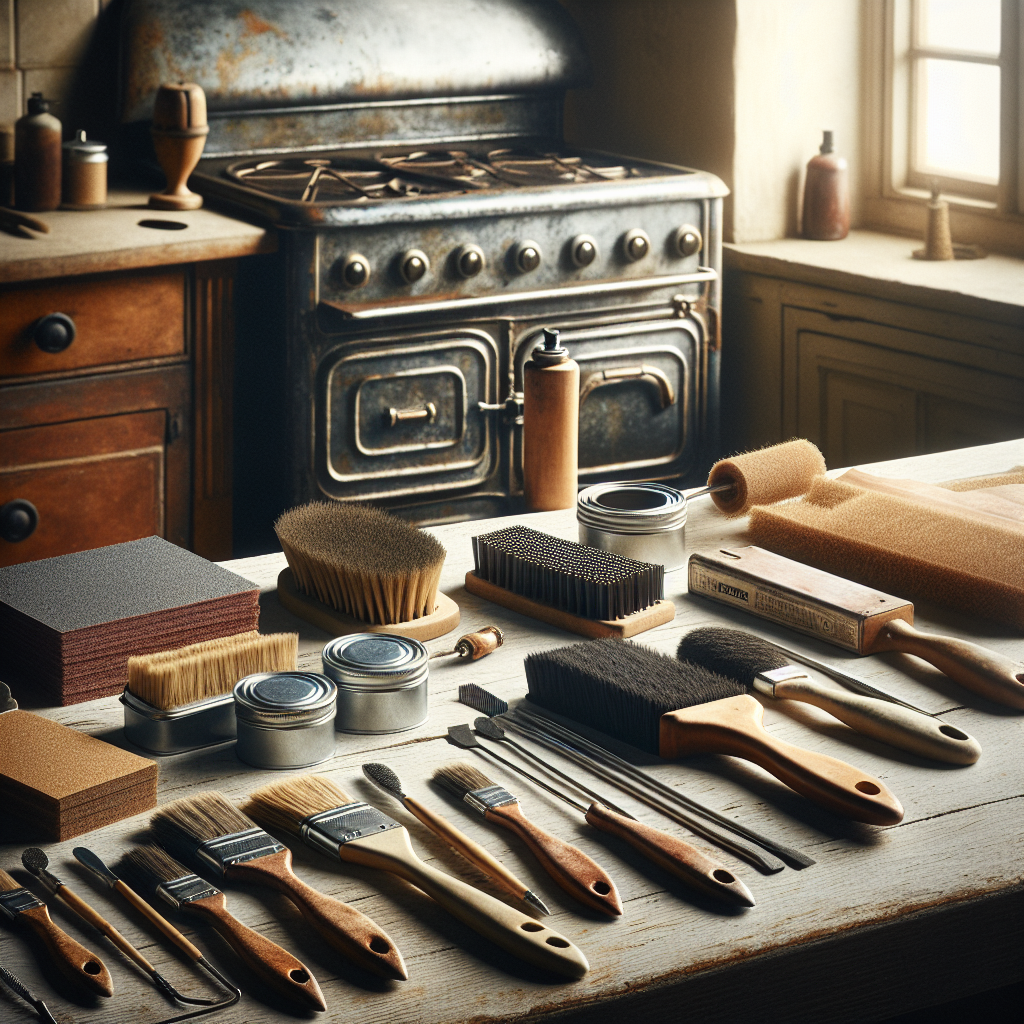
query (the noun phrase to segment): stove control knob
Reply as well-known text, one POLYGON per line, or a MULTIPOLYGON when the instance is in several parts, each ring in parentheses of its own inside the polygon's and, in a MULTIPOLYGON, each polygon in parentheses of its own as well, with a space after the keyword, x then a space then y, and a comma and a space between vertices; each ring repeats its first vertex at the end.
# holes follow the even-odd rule
POLYGON ((469 243, 462 245, 455 253, 455 265, 460 276, 468 279, 476 276, 485 268, 486 261, 483 251, 476 244, 469 243))
POLYGON ((517 270, 522 273, 529 273, 535 271, 540 265, 542 261, 541 249, 537 243, 531 240, 523 240, 515 245, 512 255, 513 262, 517 270))
POLYGON ((573 264, 578 268, 583 268, 591 265, 597 260, 599 253, 596 241, 591 235, 581 234, 574 237, 570 245, 570 251, 573 264))
POLYGON ((680 256, 687 257, 699 252, 702 246, 702 236, 699 230, 691 225, 682 225, 675 233, 674 240, 676 250, 680 256))
POLYGON ((642 229, 636 228, 627 232, 623 239, 623 249, 626 259, 631 262, 636 262, 645 258, 650 251, 651 245, 649 237, 642 229))
POLYGON ((341 261, 340 278, 345 287, 354 289, 364 286, 370 278, 371 270, 369 261, 362 255, 358 253, 350 253, 341 261))
POLYGON ((430 260, 425 253, 418 249, 410 249, 402 256, 400 264, 400 272, 404 281, 409 284, 413 284, 422 279, 430 268, 430 260))

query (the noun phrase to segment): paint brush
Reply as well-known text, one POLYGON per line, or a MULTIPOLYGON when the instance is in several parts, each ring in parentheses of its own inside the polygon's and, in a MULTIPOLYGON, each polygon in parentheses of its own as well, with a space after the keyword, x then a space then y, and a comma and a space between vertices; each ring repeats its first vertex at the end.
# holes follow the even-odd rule
POLYGON ((279 829, 299 837, 311 847, 336 858, 388 871, 415 885, 468 926, 515 955, 545 969, 574 978, 581 978, 590 968, 585 956, 575 945, 554 930, 485 893, 424 863, 413 851, 407 830, 399 823, 365 802, 353 801, 343 790, 324 776, 303 775, 256 790, 243 810, 266 827, 279 829))
POLYGON ((368 917, 339 900, 321 893, 298 878, 293 872, 291 850, 275 840, 218 792, 206 792, 175 801, 160 808, 151 818, 151 825, 159 843, 174 856, 195 869, 210 873, 219 882, 241 882, 266 886, 284 894, 297 908, 305 919, 327 943, 361 967, 383 977, 405 981, 408 976, 401 954, 385 932, 368 917))
POLYGON ((101 959, 64 932, 50 917, 46 905, 5 871, 0 870, 0 910, 8 919, 31 929, 38 936, 56 968, 68 979, 97 995, 109 997, 113 995, 113 986, 109 971, 101 959))
MULTIPOLYGON (((469 764, 457 763, 440 768, 434 772, 433 779, 487 820, 508 830, 523 840, 548 874, 563 890, 588 907, 613 917, 622 915, 622 904, 615 884, 604 869, 579 849, 540 828, 525 815, 517 797, 469 764)), ((452 739, 453 726, 449 731, 449 739, 461 746, 467 745, 452 739)), ((465 729, 469 740, 473 738, 467 727, 460 727, 465 729)))
POLYGON ((362 771, 367 778, 396 799, 426 826, 513 896, 524 901, 545 915, 550 915, 550 911, 541 899, 484 848, 464 834, 445 818, 406 793, 399 777, 389 766, 379 763, 362 764, 362 771))
POLYGON ((317 981, 303 964, 281 947, 241 923, 227 909, 225 896, 220 890, 186 868, 156 845, 143 845, 130 849, 123 859, 124 867, 139 879, 144 888, 183 913, 199 918, 213 927, 256 974, 281 994, 310 1009, 325 1010, 326 1006, 317 981))

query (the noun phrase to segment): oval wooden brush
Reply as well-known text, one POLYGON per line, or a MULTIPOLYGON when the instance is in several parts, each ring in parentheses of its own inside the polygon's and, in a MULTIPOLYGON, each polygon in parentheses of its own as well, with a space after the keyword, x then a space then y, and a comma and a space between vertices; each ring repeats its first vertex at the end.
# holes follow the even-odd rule
POLYGON ((599 640, 528 655, 524 662, 531 700, 547 709, 593 727, 669 760, 692 753, 730 754, 754 762, 799 793, 833 811, 853 819, 876 825, 894 825, 904 817, 902 805, 880 780, 841 760, 791 745, 768 734, 762 726, 763 708, 750 694, 734 695, 736 683, 697 666, 637 645, 609 640, 599 640))
POLYGON ((151 817, 151 825, 159 843, 176 856, 199 870, 209 869, 217 879, 267 886, 285 895, 326 942, 360 966, 378 975, 398 980, 406 980, 408 976, 401 954, 385 932, 368 917, 341 901, 319 892, 298 878, 293 872, 291 851, 270 836, 218 792, 205 792, 164 805, 151 817))
POLYGON ((576 847, 547 832, 526 817, 521 808, 518 798, 473 766, 463 761, 438 768, 432 775, 435 781, 489 821, 510 831, 524 841, 547 873, 564 891, 590 908, 613 917, 622 915, 622 904, 613 880, 597 863, 576 847))

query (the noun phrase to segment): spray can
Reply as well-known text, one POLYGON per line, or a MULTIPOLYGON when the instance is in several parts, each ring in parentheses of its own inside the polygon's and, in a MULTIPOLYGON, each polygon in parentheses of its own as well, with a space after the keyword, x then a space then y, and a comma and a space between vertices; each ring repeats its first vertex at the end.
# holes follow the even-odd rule
POLYGON ((28 99, 28 113, 15 123, 15 195, 17 208, 27 211, 38 212, 58 209, 61 201, 61 122, 49 113, 49 104, 38 91, 28 99))
POLYGON ((560 344, 558 330, 543 329, 543 343, 535 348, 524 369, 523 452, 524 495, 529 512, 574 508, 576 504, 578 472, 579 366, 560 344))

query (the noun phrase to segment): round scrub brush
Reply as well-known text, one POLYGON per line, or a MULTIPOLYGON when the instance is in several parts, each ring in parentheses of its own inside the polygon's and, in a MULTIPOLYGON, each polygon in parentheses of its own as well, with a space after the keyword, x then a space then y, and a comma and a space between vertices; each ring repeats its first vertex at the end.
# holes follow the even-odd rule
POLYGON ((386 632, 425 641, 448 632, 459 623, 459 606, 437 589, 446 551, 436 539, 395 516, 365 505, 328 502, 315 502, 288 510, 273 524, 289 565, 278 577, 278 598, 288 610, 337 636, 358 632, 386 632))

